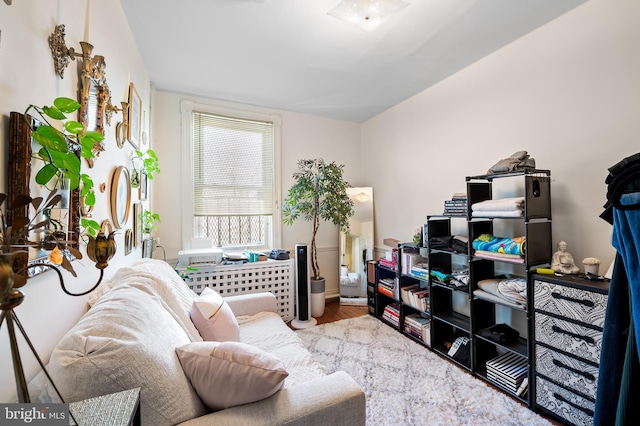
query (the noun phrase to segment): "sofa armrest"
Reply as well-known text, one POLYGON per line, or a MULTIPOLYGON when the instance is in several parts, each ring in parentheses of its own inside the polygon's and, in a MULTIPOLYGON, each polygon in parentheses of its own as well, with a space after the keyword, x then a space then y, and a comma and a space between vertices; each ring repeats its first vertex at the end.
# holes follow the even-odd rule
POLYGON ((257 402, 234 407, 208 414, 204 416, 181 423, 181 426, 219 425, 232 426, 269 426, 276 425, 299 426, 318 426, 337 425, 364 426, 366 422, 366 401, 365 394, 355 381, 347 373, 339 371, 280 391, 268 398, 257 402))
POLYGON ((225 297, 224 299, 228 304, 236 317, 244 315, 254 315, 260 312, 272 312, 277 313, 277 299, 271 292, 262 292, 260 293, 254 293, 225 297))

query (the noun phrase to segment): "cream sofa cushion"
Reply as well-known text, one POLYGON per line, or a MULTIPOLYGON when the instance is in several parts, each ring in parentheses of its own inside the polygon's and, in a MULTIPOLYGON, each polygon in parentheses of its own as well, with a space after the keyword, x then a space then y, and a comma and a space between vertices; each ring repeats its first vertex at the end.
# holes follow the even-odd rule
POLYGON ((206 414, 208 410, 199 398, 183 371, 174 349, 191 342, 190 337, 176 321, 167 303, 151 288, 141 289, 134 285, 122 284, 115 287, 101 298, 62 339, 53 351, 49 364, 51 375, 67 403, 141 386, 141 414, 145 424, 159 425, 171 425, 206 414))
POLYGON ((134 287, 144 292, 150 292, 159 295, 165 303, 167 309, 189 336, 191 341, 202 341, 200 334, 191 320, 190 316, 193 300, 197 296, 179 276, 175 270, 166 262, 155 259, 142 259, 132 266, 120 268, 114 275, 111 280, 113 288, 123 285, 134 287))
POLYGON ((289 328, 279 315, 273 312, 261 312, 252 316, 242 316, 237 318, 240 326, 240 341, 258 348, 273 355, 282 361, 289 375, 286 379, 283 387, 288 388, 322 377, 328 374, 326 367, 316 361, 296 333, 289 328))

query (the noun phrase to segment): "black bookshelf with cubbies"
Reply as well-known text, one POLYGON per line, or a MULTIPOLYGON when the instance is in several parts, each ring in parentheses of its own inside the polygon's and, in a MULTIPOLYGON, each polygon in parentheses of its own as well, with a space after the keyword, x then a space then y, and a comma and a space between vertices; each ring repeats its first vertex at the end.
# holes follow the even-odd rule
POLYGON ((471 370, 471 323, 468 285, 462 285, 451 277, 454 272, 468 269, 468 253, 456 251, 442 242, 452 239, 451 221, 460 218, 466 221, 466 216, 427 216, 427 225, 429 238, 428 247, 430 285, 432 298, 432 334, 433 350, 442 356, 456 363, 466 370, 471 370))
POLYGON ((428 277, 413 277, 409 274, 402 274, 402 250, 414 250, 418 248, 409 244, 400 244, 396 271, 377 265, 374 299, 376 304, 375 315, 382 320, 386 306, 392 305, 398 309, 398 323, 385 322, 408 335, 402 327, 407 316, 416 314, 430 322, 430 349, 532 408, 534 401, 528 385, 534 373, 533 352, 533 285, 531 275, 538 267, 549 267, 552 253, 551 237, 550 171, 529 169, 520 171, 467 177, 467 212, 466 216, 452 215, 429 215, 423 231, 423 242, 428 254, 428 277), (487 216, 478 218, 473 216, 472 204, 494 199, 494 180, 512 180, 509 191, 516 191, 523 195, 522 215, 517 217, 487 216), (511 233, 507 238, 523 236, 527 244, 523 256, 490 258, 476 255, 472 241, 483 235, 506 231, 511 233), (524 285, 525 299, 519 303, 498 297, 490 297, 480 289, 479 283, 512 278, 520 286, 524 285), (429 311, 421 311, 402 301, 401 288, 415 284, 416 280, 429 294, 429 311), (452 239, 452 221, 463 220, 462 228, 466 229, 468 241, 466 253, 438 243, 452 239), (378 291, 379 281, 393 279, 396 292, 390 296, 378 291), (450 279, 460 269, 468 269, 467 286, 450 279))
POLYGON ((376 276, 376 269, 377 261, 367 261, 367 303, 368 313, 375 316, 376 312, 376 300, 375 296, 376 276))
POLYGON ((529 382, 534 375, 533 348, 533 286, 530 274, 538 267, 549 266, 552 253, 551 230, 550 176, 549 170, 527 170, 509 173, 466 177, 470 210, 468 219, 470 248, 470 289, 473 343, 472 368, 475 375, 531 407, 533 403, 533 392, 529 392, 529 382), (496 178, 508 182, 510 191, 514 191, 524 198, 521 217, 503 217, 498 214, 480 218, 474 217, 471 207, 475 203, 494 199, 496 178), (492 258, 480 257, 473 249, 473 240, 484 234, 503 233, 505 229, 516 233, 505 237, 525 237, 526 249, 520 258, 492 258), (519 289, 524 287, 525 295, 521 300, 489 297, 479 286, 493 280, 504 280, 499 285, 512 285, 519 289))
POLYGON ((409 273, 402 273, 402 252, 419 252, 413 244, 401 244, 398 248, 398 259, 395 270, 380 264, 376 265, 374 292, 375 306, 375 316, 403 334, 423 345, 430 346, 431 338, 430 324, 431 320, 430 311, 430 296, 427 282, 409 273), (409 289, 415 294, 412 298, 409 294, 409 289))

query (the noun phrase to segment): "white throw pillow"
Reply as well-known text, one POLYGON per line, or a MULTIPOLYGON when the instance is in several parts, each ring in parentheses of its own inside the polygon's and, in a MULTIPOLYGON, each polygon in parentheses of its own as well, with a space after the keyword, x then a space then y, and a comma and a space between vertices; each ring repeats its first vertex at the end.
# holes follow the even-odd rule
POLYGON ((191 382, 193 387, 206 406, 213 410, 219 410, 264 399, 272 395, 281 389, 288 374, 279 358, 260 349, 240 342, 195 342, 175 348, 184 372, 191 382))
POLYGON ((191 319, 203 339, 207 341, 239 341, 239 325, 230 307, 218 293, 206 287, 198 298, 194 298, 191 314, 191 319))

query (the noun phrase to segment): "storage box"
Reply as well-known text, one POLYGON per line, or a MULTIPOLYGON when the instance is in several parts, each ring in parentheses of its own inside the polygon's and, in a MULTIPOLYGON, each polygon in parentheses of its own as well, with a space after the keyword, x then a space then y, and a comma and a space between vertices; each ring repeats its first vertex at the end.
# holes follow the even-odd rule
POLYGON ((369 261, 367 264, 367 279, 369 283, 375 283, 375 271, 376 261, 369 261))

